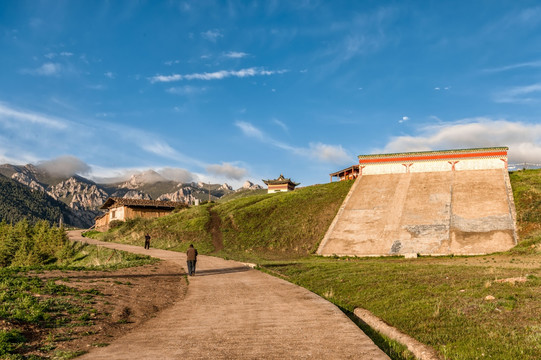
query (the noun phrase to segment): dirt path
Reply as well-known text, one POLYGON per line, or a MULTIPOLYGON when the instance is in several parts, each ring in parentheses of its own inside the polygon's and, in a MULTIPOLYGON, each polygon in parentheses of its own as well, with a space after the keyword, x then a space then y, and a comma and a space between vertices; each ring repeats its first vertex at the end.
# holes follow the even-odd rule
MULTIPOLYGON (((176 303, 156 316, 106 347, 94 349, 80 359, 177 359, 181 358, 208 359, 275 359, 279 358, 316 359, 338 358, 343 359, 387 359, 389 358, 353 323, 337 307, 305 289, 244 266, 240 263, 207 256, 198 256, 196 277, 189 277, 190 284, 184 300, 176 303)), ((88 238, 88 242, 114 248, 153 256, 185 266, 185 254, 155 249, 145 250, 141 247, 109 243, 100 243, 88 238)), ((70 237, 76 240, 87 240, 72 231, 70 237)))
POLYGON ((209 210, 210 220, 208 229, 211 234, 214 248, 214 251, 219 251, 223 249, 223 243, 221 230, 221 220, 218 214, 209 207, 208 212, 209 210))

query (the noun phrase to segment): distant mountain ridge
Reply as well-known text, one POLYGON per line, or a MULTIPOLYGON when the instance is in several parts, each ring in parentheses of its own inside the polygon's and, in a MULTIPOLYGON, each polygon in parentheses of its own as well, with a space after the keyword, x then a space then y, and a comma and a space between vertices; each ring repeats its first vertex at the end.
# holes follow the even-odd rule
MULTIPOLYGON (((78 175, 66 176, 56 176, 32 164, 22 166, 18 165, 5 164, 0 166, 0 175, 15 181, 34 191, 39 191, 54 200, 67 206, 62 208, 62 214, 69 218, 74 216, 78 218, 78 225, 74 226, 88 227, 92 225, 96 216, 103 212, 99 208, 110 196, 137 199, 178 201, 192 204, 196 199, 203 200, 209 200, 209 191, 211 200, 216 200, 235 191, 230 185, 226 184, 190 183, 183 183, 169 180, 152 170, 145 171, 131 176, 129 180, 112 184, 99 184, 78 175)), ((261 186, 246 181, 242 187, 236 191, 261 189, 261 186)), ((0 219, 4 218, 0 214, 0 219)))

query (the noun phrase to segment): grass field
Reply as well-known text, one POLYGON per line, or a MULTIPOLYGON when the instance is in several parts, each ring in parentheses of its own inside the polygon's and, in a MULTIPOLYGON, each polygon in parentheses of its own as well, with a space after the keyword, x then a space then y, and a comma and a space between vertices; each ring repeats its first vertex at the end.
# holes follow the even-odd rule
POLYGON ((55 280, 42 280, 37 274, 50 270, 111 270, 153 263, 157 260, 151 258, 89 245, 69 242, 63 230, 48 226, 45 222, 32 226, 24 221, 13 226, 2 223, 0 227, 0 253, 3 266, 0 267, 0 359, 39 359, 43 358, 66 359, 79 355, 77 353, 55 351, 55 343, 63 340, 52 338, 46 340, 41 349, 28 349, 27 343, 28 337, 54 328, 67 327, 83 327, 91 324, 97 311, 92 307, 93 299, 101 294, 94 290, 77 290, 67 286, 57 284, 55 280), (36 352, 40 354, 46 354, 46 357, 35 355, 36 352), (25 355, 29 351, 35 354, 25 355))
MULTIPOLYGON (((369 310, 389 324, 425 343, 432 346, 446 359, 541 359, 541 170, 529 170, 512 173, 511 179, 517 212, 518 228, 521 241, 517 246, 506 253, 472 257, 422 257, 415 260, 391 257, 373 258, 325 258, 312 256, 352 183, 345 182, 307 187, 292 193, 248 196, 217 204, 208 204, 153 221, 139 220, 96 237, 108 240, 142 244, 143 231, 150 231, 153 236, 153 246, 184 251, 191 241, 206 253, 243 261, 257 262, 263 270, 310 289, 348 311, 361 307, 369 310), (212 232, 213 226, 220 226, 220 240, 212 232), (217 240, 221 241, 222 249, 216 252, 217 240), (218 216, 218 225, 212 219, 218 216)), ((393 359, 407 358, 407 354, 391 351, 393 359)), ((382 347, 393 347, 392 342, 387 341, 382 347)))

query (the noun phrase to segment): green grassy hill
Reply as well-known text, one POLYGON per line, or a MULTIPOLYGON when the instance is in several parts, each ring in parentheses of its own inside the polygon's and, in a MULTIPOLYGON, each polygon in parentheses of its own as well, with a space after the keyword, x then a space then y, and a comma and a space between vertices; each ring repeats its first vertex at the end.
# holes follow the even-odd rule
POLYGON ((158 219, 137 219, 129 221, 110 231, 96 237, 106 240, 130 243, 139 243, 143 238, 144 232, 149 232, 152 238, 152 246, 162 248, 184 250, 193 242, 201 253, 219 252, 223 256, 251 259, 264 258, 291 258, 314 253, 353 183, 352 180, 302 188, 292 192, 246 196, 223 202, 207 204, 190 208, 158 219))

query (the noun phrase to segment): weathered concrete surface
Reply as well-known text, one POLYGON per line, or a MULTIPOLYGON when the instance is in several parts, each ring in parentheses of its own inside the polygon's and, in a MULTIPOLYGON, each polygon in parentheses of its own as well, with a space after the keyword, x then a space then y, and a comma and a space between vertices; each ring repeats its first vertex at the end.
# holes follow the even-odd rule
MULTIPOLYGON (((207 256, 198 256, 196 277, 189 277, 190 282, 186 298, 106 347, 93 349, 81 359, 270 359, 389 359, 386 355, 346 316, 334 305, 307 290, 247 267, 240 263, 207 256)), ((140 247, 89 241, 103 246, 152 256, 185 265, 185 254, 156 249, 146 250, 140 247)), ((73 239, 85 240, 76 233, 69 233, 73 239)))
POLYGON ((501 169, 481 170, 413 173, 374 175, 364 175, 358 178, 318 249, 318 255, 356 255, 360 256, 410 254, 414 253, 435 255, 452 254, 480 254, 507 250, 516 244, 515 217, 512 195, 506 170, 501 169))

